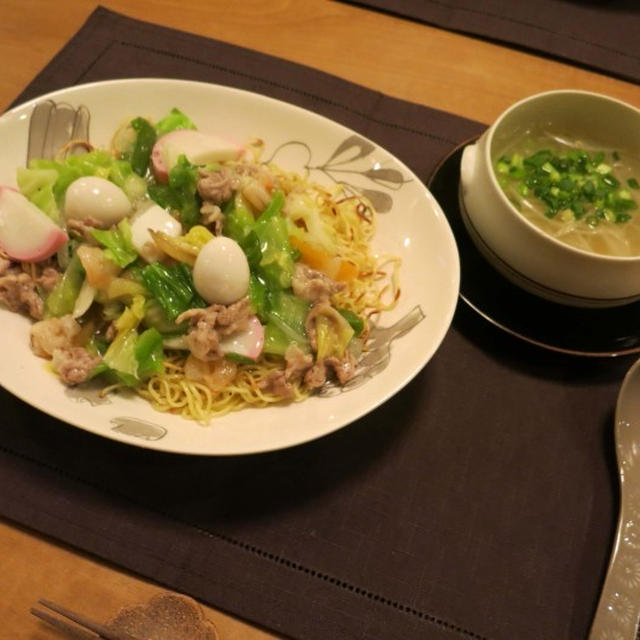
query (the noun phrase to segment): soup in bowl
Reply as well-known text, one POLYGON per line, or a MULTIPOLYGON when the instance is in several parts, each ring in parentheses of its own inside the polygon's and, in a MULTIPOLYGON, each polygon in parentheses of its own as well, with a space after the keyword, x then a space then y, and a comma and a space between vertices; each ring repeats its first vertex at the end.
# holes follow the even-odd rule
POLYGON ((563 90, 534 95, 517 103, 505 111, 477 142, 464 148, 461 165, 460 202, 464 222, 477 247, 493 266, 511 281, 532 293, 554 301, 575 306, 598 307, 621 305, 640 299, 640 111, 633 106, 605 96, 583 91, 563 90))

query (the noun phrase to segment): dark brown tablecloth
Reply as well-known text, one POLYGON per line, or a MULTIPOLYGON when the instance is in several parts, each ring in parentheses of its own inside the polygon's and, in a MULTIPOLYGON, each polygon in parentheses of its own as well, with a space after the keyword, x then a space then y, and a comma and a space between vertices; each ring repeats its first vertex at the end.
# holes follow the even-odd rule
MULTIPOLYGON (((302 639, 571 640, 585 638, 608 558, 616 516, 616 483, 611 432, 616 393, 629 360, 573 359, 531 348, 502 334, 462 305, 441 348, 415 380, 383 406, 356 423, 316 442, 279 452, 243 457, 197 458, 138 449, 98 437, 50 418, 6 393, 0 391, 0 515, 284 635, 302 639)), ((483 129, 479 124, 384 96, 311 69, 222 43, 139 22, 100 9, 19 97, 18 102, 66 85, 127 76, 161 76, 202 80, 254 90, 327 115, 386 146, 426 180, 438 161, 460 142, 483 129)))
POLYGON ((640 41, 637 35, 640 28, 640 4, 635 0, 399 0, 345 0, 365 7, 381 10, 442 28, 477 36, 540 53, 607 73, 634 82, 640 82, 640 41))

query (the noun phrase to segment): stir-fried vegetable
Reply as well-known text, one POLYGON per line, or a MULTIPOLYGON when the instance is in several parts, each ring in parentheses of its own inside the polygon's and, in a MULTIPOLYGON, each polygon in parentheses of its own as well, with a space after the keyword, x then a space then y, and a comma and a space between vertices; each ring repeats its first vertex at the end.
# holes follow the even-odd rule
POLYGON ((134 172, 133 168, 129 162, 125 160, 114 160, 109 170, 107 178, 122 189, 131 201, 141 200, 146 196, 147 186, 146 182, 143 177, 134 172))
POLYGON ((264 323, 266 323, 268 319, 269 302, 268 297, 268 289, 265 283, 254 273, 251 273, 249 281, 249 289, 248 293, 251 304, 252 307, 259 319, 264 323))
POLYGON ((144 177, 148 171, 152 149, 157 137, 155 129, 146 119, 138 117, 131 122, 131 126, 137 134, 136 140, 132 151, 130 160, 133 171, 139 175, 144 177))
POLYGON ((113 230, 107 230, 93 229, 90 234, 102 245, 106 248, 105 253, 107 257, 120 267, 123 268, 134 262, 138 258, 138 254, 132 243, 131 234, 131 228, 127 219, 123 219, 113 230))
POLYGON ((48 169, 35 169, 19 168, 17 172, 17 180, 18 186, 22 194, 43 211, 55 222, 60 223, 61 221, 60 210, 53 191, 53 187, 58 179, 59 174, 57 170, 52 168, 48 169))
POLYGON ((206 243, 211 240, 214 236, 207 228, 200 225, 195 225, 184 236, 173 237, 161 232, 155 231, 150 231, 156 245, 170 257, 180 262, 193 266, 199 252, 206 243))
POLYGON ((363 319, 353 311, 346 309, 337 309, 340 314, 345 318, 351 327, 354 332, 354 337, 360 337, 364 329, 365 324, 363 319))
POLYGON ((317 346, 317 355, 320 360, 329 357, 342 358, 349 343, 354 334, 354 330, 343 316, 333 308, 329 307, 315 317, 315 323, 317 346))
MULTIPOLYGON (((62 238, 58 245, 32 259, 39 294, 45 299, 45 317, 57 331, 65 322, 79 334, 70 342, 74 359, 80 345, 91 366, 85 379, 103 375, 106 382, 134 387, 155 375, 163 374, 168 353, 182 353, 166 365, 172 372, 179 360, 188 379, 187 370, 206 373, 206 380, 233 380, 237 366, 269 366, 280 356, 283 374, 290 375, 289 357, 301 359, 300 372, 318 362, 317 369, 330 371, 337 357, 348 364, 351 339, 364 332, 366 320, 350 309, 337 309, 330 297, 360 275, 354 262, 342 257, 326 222, 320 221, 320 208, 329 196, 315 197, 289 185, 286 178, 261 165, 239 159, 245 149, 234 141, 189 131, 197 128, 188 116, 176 108, 156 123, 141 117, 123 123, 114 136, 111 151, 96 149, 64 159, 39 159, 18 171, 19 198, 30 209, 35 205, 49 216, 37 215, 62 238), (39 277, 55 263, 59 271, 46 286, 39 277), (206 308, 206 313, 194 312, 178 325, 176 319, 189 310, 206 308), (218 190, 216 171, 223 186, 218 190)), ((257 379, 264 385, 267 373, 257 379)))
POLYGON ((176 108, 172 108, 169 114, 160 120, 155 126, 156 132, 158 137, 175 130, 182 129, 191 129, 195 130, 196 126, 189 117, 176 108))
MULTIPOLYGON (((114 375, 122 382, 133 387, 139 382, 139 362, 136 356, 138 337, 137 328, 144 316, 144 300, 143 296, 137 296, 129 307, 125 308, 120 317, 115 320, 114 325, 117 332, 116 336, 107 349, 103 357, 103 362, 114 375)), ((142 354, 146 354, 146 349, 142 354)))
POLYGON ((358 270, 355 264, 338 256, 329 253, 323 249, 295 235, 290 238, 291 245, 299 251, 302 260, 310 267, 318 270, 324 273, 328 276, 338 281, 347 282, 355 279, 358 274, 358 270))
POLYGON ((199 221, 201 200, 197 192, 197 182, 198 168, 190 163, 185 156, 181 154, 176 165, 170 170, 168 184, 151 183, 148 188, 150 197, 156 202, 162 206, 176 212, 182 223, 188 228, 194 225, 199 221))
POLYGON ((86 176, 96 176, 104 178, 108 178, 110 168, 114 161, 113 157, 107 152, 103 150, 94 150, 84 154, 70 156, 63 162, 45 159, 37 159, 30 162, 28 169, 40 170, 45 169, 57 171, 57 178, 52 187, 52 191, 58 206, 62 208, 65 193, 69 185, 77 179, 86 176))
POLYGON ((170 320, 174 320, 183 312, 195 307, 207 307, 206 303, 195 289, 190 269, 184 264, 179 264, 172 266, 167 266, 160 263, 154 263, 145 267, 141 273, 142 281, 170 320))
POLYGON ((103 150, 96 149, 85 154, 70 156, 61 162, 47 159, 36 159, 31 161, 28 168, 18 169, 18 184, 23 194, 55 220, 61 222, 60 212, 63 211, 65 194, 69 185, 79 178, 90 176, 105 178, 120 187, 131 201, 141 200, 146 194, 146 184, 143 178, 136 174, 127 160, 120 160, 103 150))
POLYGON ((228 202, 224 212, 224 223, 223 230, 225 235, 233 239, 237 242, 241 244, 253 229, 255 222, 253 215, 244 205, 235 203, 233 199, 228 202))
POLYGON ((85 276, 85 272, 77 254, 71 258, 67 267, 61 278, 55 287, 51 292, 46 299, 45 307, 46 315, 56 317, 60 317, 72 313, 77 298, 80 292, 85 276))
POLYGON ((281 216, 281 211, 284 204, 284 196, 281 191, 276 191, 271 202, 267 208, 256 221, 253 230, 256 235, 260 245, 261 256, 259 264, 256 269, 258 276, 262 278, 269 287, 276 289, 285 289, 290 287, 294 269, 293 250, 289 241, 286 220, 281 216))
POLYGON ((305 327, 305 322, 310 306, 307 302, 286 291, 267 291, 266 295, 265 312, 266 321, 265 332, 265 352, 283 356, 289 344, 294 343, 303 350, 309 351, 309 344, 305 327))
POLYGON ((139 379, 143 380, 155 374, 161 374, 164 370, 164 361, 163 338, 159 331, 154 328, 150 328, 140 334, 137 340, 134 354, 138 365, 137 375, 139 379))

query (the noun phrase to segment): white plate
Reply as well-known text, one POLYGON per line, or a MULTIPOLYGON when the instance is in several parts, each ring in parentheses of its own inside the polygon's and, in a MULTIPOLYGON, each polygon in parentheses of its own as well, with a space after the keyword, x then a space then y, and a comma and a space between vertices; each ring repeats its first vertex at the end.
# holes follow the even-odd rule
POLYGON ((442 210, 425 186, 404 164, 383 149, 345 127, 309 111, 253 93, 205 83, 160 79, 129 79, 83 85, 55 92, 13 109, 0 118, 0 139, 3 147, 0 162, 0 184, 15 185, 15 170, 25 162, 30 114, 37 102, 46 99, 87 107, 91 113, 90 137, 95 146, 107 146, 114 131, 125 117, 140 115, 158 119, 175 106, 190 116, 201 130, 246 140, 257 135, 266 142, 264 158, 274 157, 279 166, 298 171, 313 167, 310 178, 322 183, 345 179, 360 190, 369 189, 379 192, 373 196, 388 204, 389 212, 381 213, 373 250, 402 257, 400 302, 395 310, 383 316, 382 325, 390 325, 419 304, 426 317, 413 330, 392 342, 391 361, 384 370, 355 389, 329 397, 314 397, 293 405, 244 410, 216 419, 207 426, 155 411, 141 398, 113 396, 101 404, 87 394, 67 390, 29 348, 29 321, 19 315, 0 309, 0 383, 10 392, 43 412, 93 433, 141 447, 188 454, 224 455, 262 452, 297 445, 331 433, 370 412, 405 386, 427 364, 447 332, 456 306, 459 284, 459 261, 454 238, 442 210))

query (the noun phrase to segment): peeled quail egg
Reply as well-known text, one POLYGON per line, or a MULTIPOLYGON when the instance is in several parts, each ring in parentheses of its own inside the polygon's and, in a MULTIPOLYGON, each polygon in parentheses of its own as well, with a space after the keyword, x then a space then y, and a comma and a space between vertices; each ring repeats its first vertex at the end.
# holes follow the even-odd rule
POLYGON ((246 257, 240 246, 234 240, 221 236, 212 239, 203 246, 196 259, 193 271, 194 285, 199 294, 210 304, 231 304, 246 295, 248 289, 250 272, 246 257))
POLYGON ((131 204, 125 193, 116 185, 108 180, 95 176, 85 176, 77 179, 69 185, 66 192, 64 210, 66 218, 80 220, 93 219, 106 226, 110 226, 119 222, 131 212, 131 204))

